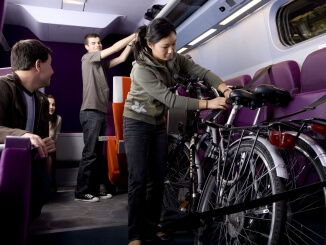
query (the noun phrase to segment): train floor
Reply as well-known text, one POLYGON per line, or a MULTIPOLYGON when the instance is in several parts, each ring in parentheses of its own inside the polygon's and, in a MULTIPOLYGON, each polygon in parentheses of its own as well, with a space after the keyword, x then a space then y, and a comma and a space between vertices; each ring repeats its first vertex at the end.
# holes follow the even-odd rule
MULTIPOLYGON (((128 206, 127 197, 127 192, 122 190, 117 192, 112 199, 101 200, 100 202, 92 203, 83 202, 74 200, 74 188, 58 188, 57 192, 52 194, 50 201, 43 207, 42 212, 38 219, 32 223, 29 230, 28 245, 40 245, 44 244, 51 245, 92 245, 115 245, 128 244, 127 233, 127 210, 128 206)), ((143 244, 182 244, 187 245, 193 244, 193 237, 192 232, 175 232, 170 241, 148 240, 143 244)))

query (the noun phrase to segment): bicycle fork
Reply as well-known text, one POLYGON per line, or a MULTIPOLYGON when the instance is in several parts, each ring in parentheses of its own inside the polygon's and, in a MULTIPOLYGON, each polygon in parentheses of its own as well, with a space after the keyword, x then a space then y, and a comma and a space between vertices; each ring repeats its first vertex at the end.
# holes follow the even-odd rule
POLYGON ((196 190, 196 186, 195 181, 194 171, 196 171, 195 160, 194 162, 194 157, 196 153, 196 147, 195 136, 192 136, 190 142, 190 172, 189 170, 190 176, 190 189, 189 187, 190 193, 190 205, 189 210, 191 211, 195 211, 198 198, 198 194, 196 190))

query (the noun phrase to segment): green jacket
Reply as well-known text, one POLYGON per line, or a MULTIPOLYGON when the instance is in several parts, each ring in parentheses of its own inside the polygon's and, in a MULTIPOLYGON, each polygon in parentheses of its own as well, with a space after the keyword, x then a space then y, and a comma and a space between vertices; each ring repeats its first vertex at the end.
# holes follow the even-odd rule
MULTIPOLYGON (((0 144, 4 143, 6 136, 10 135, 13 136, 20 136, 28 132, 24 129, 26 128, 27 115, 25 102, 23 92, 23 87, 18 76, 14 73, 12 74, 0 77, 0 144)), ((30 132, 38 135, 42 138, 45 138, 49 136, 49 122, 50 118, 49 111, 49 103, 47 97, 41 92, 37 90, 34 95, 35 101, 35 113, 34 132, 30 132)))
POLYGON ((174 74, 180 74, 197 75, 200 80, 207 82, 216 88, 223 82, 219 77, 210 71, 204 68, 180 54, 174 53, 172 59, 167 62, 166 67, 162 65, 152 58, 144 55, 144 60, 141 64, 134 61, 131 73, 131 78, 132 82, 130 91, 127 96, 124 109, 124 116, 133 119, 143 121, 150 124, 157 125, 165 122, 165 116, 169 108, 174 108, 190 110, 195 110, 199 108, 199 100, 192 98, 177 95, 169 90, 168 88, 175 85, 177 82, 173 77, 174 74))

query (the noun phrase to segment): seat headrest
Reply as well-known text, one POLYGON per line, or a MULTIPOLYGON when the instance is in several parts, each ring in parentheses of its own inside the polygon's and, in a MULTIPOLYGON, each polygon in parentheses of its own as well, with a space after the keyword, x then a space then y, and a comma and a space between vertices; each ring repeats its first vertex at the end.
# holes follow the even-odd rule
POLYGON ((324 48, 313 52, 307 56, 302 65, 301 72, 301 92, 306 92, 318 90, 326 88, 326 71, 325 67, 326 61, 326 48, 324 48))
POLYGON ((239 85, 244 87, 247 83, 251 81, 251 76, 247 74, 243 74, 245 75, 241 75, 233 78, 228 79, 224 81, 227 85, 232 86, 234 86, 239 85))
POLYGON ((293 60, 288 60, 286 61, 280 62, 273 65, 271 71, 271 76, 272 84, 276 87, 284 89, 290 92, 291 95, 298 94, 300 91, 301 86, 300 81, 300 68, 297 62, 293 60))

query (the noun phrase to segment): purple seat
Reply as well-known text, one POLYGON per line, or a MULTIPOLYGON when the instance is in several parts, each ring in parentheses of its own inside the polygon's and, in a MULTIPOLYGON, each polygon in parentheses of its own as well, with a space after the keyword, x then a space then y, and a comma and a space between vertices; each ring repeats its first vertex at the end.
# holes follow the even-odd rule
MULTIPOLYGON (((280 88, 283 88, 289 91, 291 95, 296 94, 300 92, 300 70, 299 66, 297 62, 293 60, 287 60, 277 63, 273 64, 271 68, 267 72, 263 73, 251 87, 253 88, 261 84, 270 84, 280 88)), ((262 68, 255 72, 254 78, 259 75, 259 73, 265 68, 262 68)))
MULTIPOLYGON (((253 122, 256 115, 257 110, 250 110, 249 108, 243 107, 238 113, 234 123, 234 126, 246 126, 253 125, 253 122)), ((271 69, 262 74, 251 86, 250 89, 254 89, 257 86, 263 84, 272 84, 272 78, 271 73, 272 67, 271 69)), ((260 116, 259 121, 262 121, 271 118, 273 114, 273 110, 271 106, 267 106, 263 108, 262 108, 260 116)), ((265 67, 263 67, 255 72, 253 79, 259 75, 265 67)))
MULTIPOLYGON (((293 99, 290 103, 286 108, 276 108, 274 113, 275 117, 281 117, 300 110, 304 107, 310 105, 321 97, 326 94, 326 70, 324 66, 326 63, 326 48, 324 48, 313 52, 307 56, 302 65, 300 77, 301 89, 299 94, 294 94, 293 99)), ((300 119, 309 118, 313 117, 326 118, 325 112, 326 104, 324 103, 312 110, 289 117, 289 119, 300 119)))
POLYGON ((27 241, 29 218, 30 193, 31 164, 32 160, 30 142, 30 138, 14 137, 7 137, 4 150, 2 152, 0 160, 0 221, 1 239, 10 242, 10 244, 15 244, 24 245, 27 241))
POLYGON ((325 67, 326 61, 326 48, 324 48, 313 52, 307 56, 302 65, 301 72, 301 93, 302 93, 319 90, 324 89, 326 89, 326 71, 325 67))
POLYGON ((11 67, 7 67, 5 68, 0 68, 0 76, 4 76, 5 75, 13 73, 12 72, 12 71, 11 67))
POLYGON ((273 65, 271 69, 271 84, 275 86, 276 87, 282 88, 290 92, 291 95, 297 94, 299 93, 301 88, 300 77, 300 68, 297 62, 292 60, 287 60, 289 61, 284 61, 273 65))
MULTIPOLYGON (((251 87, 255 87, 261 84, 270 84, 280 88, 286 89, 292 95, 298 94, 300 91, 300 70, 299 66, 297 62, 292 60, 285 61, 273 64, 270 70, 264 73, 251 87)), ((274 105, 267 105, 262 109, 259 121, 270 120, 275 117, 274 113, 276 109, 274 105)), ((248 108, 244 108, 242 114, 247 115, 242 119, 252 123, 256 112, 251 111, 250 112, 248 108)), ((254 77, 258 75, 264 68, 262 68, 255 73, 254 77)))
MULTIPOLYGON (((274 115, 275 118, 280 117, 282 117, 298 111, 311 104, 317 100, 321 97, 326 94, 326 89, 324 90, 320 90, 297 94, 292 96, 292 100, 287 107, 284 108, 280 107, 275 108, 274 115)), ((326 119, 326 115, 325 112, 326 108, 326 104, 325 103, 318 106, 313 110, 311 110, 286 118, 287 119, 298 119, 313 118, 313 117, 326 119)))
POLYGON ((252 80, 250 79, 252 79, 250 75, 246 74, 243 75, 242 75, 232 78, 228 79, 224 81, 228 86, 235 86, 237 85, 244 86, 252 80))
MULTIPOLYGON (((252 80, 251 76, 247 74, 245 74, 232 78, 228 79, 224 81, 228 86, 237 86, 239 85, 244 87, 247 84, 252 80)), ((254 112, 247 108, 243 108, 239 111, 238 112, 237 117, 236 117, 234 122, 234 126, 237 126, 248 125, 248 123, 251 125, 253 121, 252 119, 249 123, 247 120, 247 118, 245 115, 249 113, 250 114, 254 115, 254 112)), ((220 122, 219 123, 224 125, 231 111, 231 107, 230 110, 229 108, 226 114, 225 112, 223 118, 222 116, 220 117, 224 119, 224 123, 220 122)))

